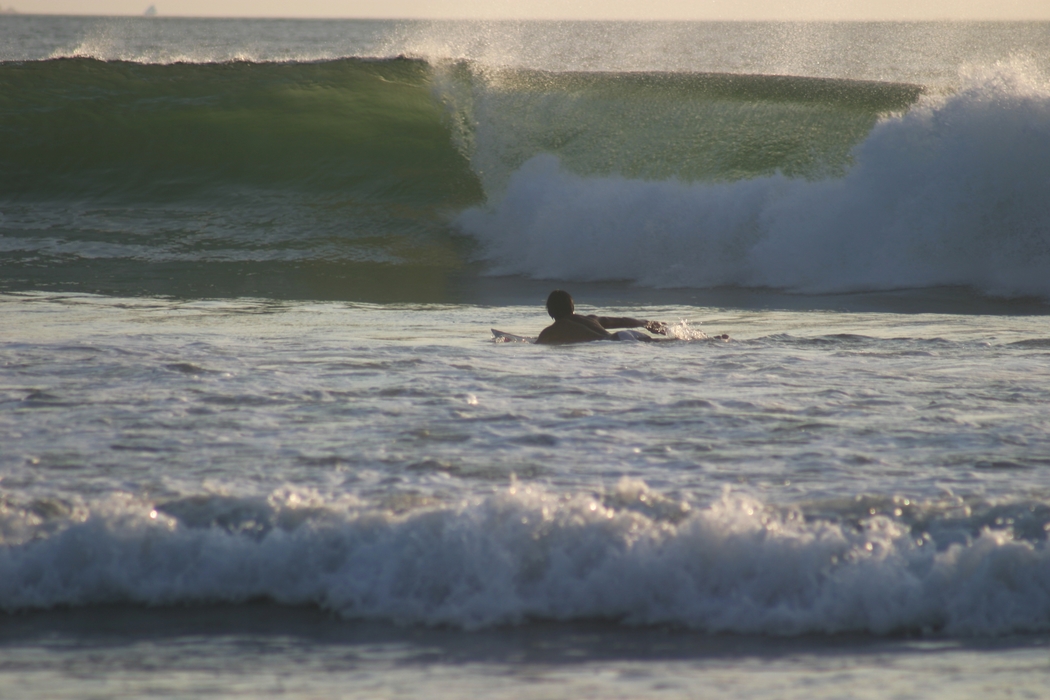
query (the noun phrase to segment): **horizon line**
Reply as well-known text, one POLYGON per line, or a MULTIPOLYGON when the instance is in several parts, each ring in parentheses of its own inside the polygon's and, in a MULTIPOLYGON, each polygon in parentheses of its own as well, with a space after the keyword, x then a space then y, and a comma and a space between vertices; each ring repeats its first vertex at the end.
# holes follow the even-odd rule
POLYGON ((68 17, 110 19, 133 19, 154 20, 177 19, 222 20, 305 20, 388 21, 517 22, 605 22, 656 23, 705 22, 733 23, 740 22, 817 23, 1011 23, 1050 22, 1050 9, 1045 17, 1013 18, 971 17, 867 18, 825 17, 820 18, 790 17, 755 17, 749 18, 729 17, 692 18, 678 17, 635 18, 553 17, 480 17, 448 16, 292 15, 211 15, 189 14, 158 14, 134 13, 113 14, 54 12, 23 12, 11 7, 0 7, 0 15, 27 17, 68 17))

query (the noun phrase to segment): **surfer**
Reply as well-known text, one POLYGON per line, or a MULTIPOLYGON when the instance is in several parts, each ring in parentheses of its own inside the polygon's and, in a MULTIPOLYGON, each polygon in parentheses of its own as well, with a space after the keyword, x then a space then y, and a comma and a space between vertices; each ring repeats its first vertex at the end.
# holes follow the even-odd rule
POLYGON ((653 333, 665 335, 667 330, 666 324, 658 321, 649 321, 626 317, 608 317, 593 315, 582 316, 574 313, 574 301, 569 293, 563 290, 555 290, 549 294, 546 304, 547 313, 554 319, 554 323, 542 330, 535 342, 542 344, 563 344, 603 340, 619 340, 628 339, 650 341, 654 339, 638 331, 622 331, 611 334, 608 329, 626 329, 643 327, 653 333))

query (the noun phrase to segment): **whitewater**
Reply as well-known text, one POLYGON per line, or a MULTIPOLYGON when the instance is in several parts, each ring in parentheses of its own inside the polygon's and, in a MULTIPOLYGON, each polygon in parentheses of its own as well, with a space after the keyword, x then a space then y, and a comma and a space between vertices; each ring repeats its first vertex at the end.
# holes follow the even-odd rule
POLYGON ((154 696, 420 697, 1041 697, 1048 691, 1050 628, 1050 369, 1050 25, 1043 23, 522 23, 200 20, 6 16, 0 19, 0 597, 0 695, 13 697, 154 696), (542 303, 551 288, 571 290, 581 312, 665 320, 671 342, 548 347, 493 340, 491 328, 534 337, 548 322, 542 303))

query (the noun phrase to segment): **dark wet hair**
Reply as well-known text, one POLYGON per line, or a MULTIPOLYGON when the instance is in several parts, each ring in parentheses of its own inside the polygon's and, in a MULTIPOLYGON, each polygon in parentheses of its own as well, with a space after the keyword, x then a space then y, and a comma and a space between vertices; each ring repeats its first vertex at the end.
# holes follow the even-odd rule
POLYGON ((574 303, 570 294, 563 290, 554 290, 549 295, 546 302, 546 308, 550 316, 556 320, 565 317, 571 316, 574 312, 574 303))

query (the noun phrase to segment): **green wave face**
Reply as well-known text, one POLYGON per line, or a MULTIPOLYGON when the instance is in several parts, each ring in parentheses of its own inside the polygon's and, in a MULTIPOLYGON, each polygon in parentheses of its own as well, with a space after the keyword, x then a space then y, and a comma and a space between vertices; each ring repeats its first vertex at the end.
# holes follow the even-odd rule
POLYGON ((400 300, 443 296, 446 275, 462 267, 464 240, 452 237, 448 222, 455 211, 483 199, 479 184, 453 140, 441 104, 433 99, 428 65, 408 60, 272 64, 241 63, 152 65, 70 59, 0 66, 0 231, 7 241, 0 263, 6 289, 55 288, 108 293, 156 293, 195 296, 255 296, 400 300))
POLYGON ((370 197, 455 201, 476 197, 475 181, 452 144, 440 108, 431 98, 427 65, 409 60, 375 61, 346 60, 312 64, 204 64, 146 65, 78 59, 0 65, 0 122, 7 137, 0 144, 1 183, 7 196, 79 196, 160 199, 195 197, 237 186, 296 190, 309 193, 359 193, 370 197))
POLYGON ((536 154, 553 153, 574 173, 653 179, 732 181, 773 173, 816 178, 845 172, 853 149, 883 113, 905 110, 920 94, 915 86, 783 77, 636 73, 562 73, 485 69, 466 63, 432 66, 422 61, 345 59, 313 63, 144 64, 63 59, 0 64, 0 286, 6 289, 72 289, 95 292, 427 301, 448 299, 449 277, 465 273, 475 244, 451 226, 458 211, 499 198, 511 174, 536 154))
POLYGON ((537 153, 555 153, 570 170, 582 175, 617 174, 633 178, 732 181, 780 172, 789 176, 818 177, 841 174, 850 164, 850 153, 882 115, 906 110, 922 91, 915 85, 778 76, 662 73, 550 73, 515 70, 474 71, 470 65, 459 65, 438 77, 441 93, 449 104, 477 171, 491 192, 500 190, 510 173, 537 153))

